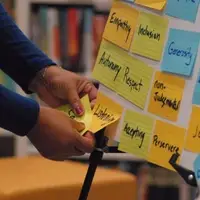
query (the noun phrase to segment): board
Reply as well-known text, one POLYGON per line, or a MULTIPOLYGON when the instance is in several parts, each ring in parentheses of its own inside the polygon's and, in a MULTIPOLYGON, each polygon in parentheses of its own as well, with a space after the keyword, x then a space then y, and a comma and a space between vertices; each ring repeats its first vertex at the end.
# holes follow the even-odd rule
MULTIPOLYGON (((192 112, 195 107, 198 115, 198 106, 193 100, 199 76, 200 64, 199 39, 200 39, 200 12, 198 7, 197 15, 194 22, 189 19, 181 19, 178 17, 170 16, 166 11, 167 3, 164 9, 158 10, 146 7, 132 2, 122 1, 113 1, 113 4, 104 33, 94 69, 92 73, 92 78, 100 82, 100 91, 117 103, 121 105, 124 109, 118 125, 115 140, 121 143, 122 139, 124 144, 120 148, 128 153, 131 153, 144 159, 168 169, 173 170, 167 163, 167 159, 177 150, 181 155, 180 164, 189 169, 193 170, 193 163, 200 150, 200 136, 194 133, 194 126, 198 126, 200 120, 192 120, 192 112), (180 73, 181 60, 168 62, 172 60, 166 59, 165 55, 167 47, 171 43, 171 54, 178 54, 171 42, 175 37, 177 41, 193 44, 192 49, 197 48, 196 54, 192 51, 194 61, 188 54, 187 66, 194 62, 193 69, 184 68, 180 73), (135 147, 134 141, 130 142, 127 135, 122 138, 122 131, 129 127, 124 124, 130 124, 140 118, 137 124, 141 124, 148 134, 148 141, 142 140, 145 144, 145 153, 135 147), (160 20, 154 24, 155 30, 150 35, 148 39, 160 40, 161 36, 164 41, 162 46, 158 45, 158 49, 162 47, 162 52, 156 52, 157 48, 150 52, 143 50, 149 46, 155 43, 149 44, 147 40, 144 44, 139 40, 136 41, 136 30, 138 31, 137 38, 140 30, 140 35, 147 35, 147 28, 137 27, 143 24, 148 20, 149 13, 151 17, 151 24, 153 19, 157 20, 157 16, 164 18, 161 24, 160 20), (126 82, 129 87, 130 91, 125 91, 125 85, 120 91, 119 86, 123 81, 118 81, 118 86, 108 81, 109 75, 109 69, 113 68, 117 74, 120 65, 123 66, 124 74, 123 78, 125 79, 125 74, 129 72, 125 66, 129 66, 129 70, 133 69, 133 74, 130 75, 129 80, 126 76, 126 82), (123 28, 130 35, 134 35, 125 40, 130 44, 124 44, 123 41, 116 37, 117 31, 115 35, 112 27, 108 24, 111 20, 113 25, 117 23, 115 16, 118 11, 120 17, 126 19, 123 28), (165 93, 170 96, 174 96, 180 100, 178 105, 178 99, 169 105, 169 99, 166 103, 164 112, 158 105, 159 99, 164 97, 154 95, 164 88, 170 88, 165 93), (141 82, 132 82, 141 69, 144 84, 149 83, 149 87, 145 88, 145 96, 138 97, 130 94, 134 90, 140 90, 141 82), (105 71, 106 63, 112 56, 119 64, 114 66, 109 63, 110 68, 105 71), (174 143, 174 145, 163 145, 156 140, 156 133, 164 140, 174 143), (134 31, 132 32, 127 24, 127 20, 131 21, 134 31), (156 26, 163 24, 163 27, 158 28, 162 34, 156 34, 156 26), (124 118, 128 116, 127 111, 131 113, 132 122, 124 118), (193 140, 188 140, 189 131, 193 133, 193 140), (143 13, 142 18, 136 17, 136 12, 143 13), (188 38, 186 32, 190 32, 195 33, 188 38), (129 60, 124 61, 126 54, 129 55, 129 60), (161 30, 164 26, 168 27, 165 31, 161 30), (194 143, 196 147, 188 148, 194 143), (105 51, 113 53, 110 56, 105 51), (160 149, 158 154, 156 146, 160 149), (156 97, 157 99, 156 103, 153 101, 156 97), (137 23, 135 28, 133 23, 137 23), (162 80, 167 84, 162 84, 162 80), (192 121, 197 123, 192 125, 192 121), (135 22, 132 21, 135 16, 135 22), (165 34, 164 40, 162 35, 165 34), (104 68, 100 66, 104 64, 104 68), (173 74, 170 70, 174 70, 173 74), (183 88, 180 93, 181 86, 183 88), (154 70, 151 71, 148 67, 154 70), (197 144, 199 141, 199 148, 197 144), (153 148, 153 142, 155 147, 153 148)), ((130 130, 128 135, 134 137, 130 130)), ((121 33, 121 39, 125 36, 121 33)), ((196 93, 196 99, 198 99, 198 93, 196 93)), ((139 147, 138 140, 135 140, 139 147)), ((141 138, 142 130, 139 134, 141 138)))

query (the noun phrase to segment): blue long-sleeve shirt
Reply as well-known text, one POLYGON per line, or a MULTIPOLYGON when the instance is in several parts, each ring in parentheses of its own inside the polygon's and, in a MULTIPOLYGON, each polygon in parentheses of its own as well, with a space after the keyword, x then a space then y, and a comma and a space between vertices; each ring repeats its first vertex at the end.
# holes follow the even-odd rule
MULTIPOLYGON (((56 64, 50 59, 41 51, 25 36, 12 19, 5 10, 2 4, 0 4, 0 63, 1 69, 13 79, 27 94, 31 93, 28 89, 29 84, 36 75, 36 73, 45 67, 56 64)), ((32 128, 36 123, 38 118, 39 112, 39 106, 37 102, 28 98, 26 98, 7 89, 0 84, 0 127, 10 131, 18 135, 23 136, 27 134, 32 128)))

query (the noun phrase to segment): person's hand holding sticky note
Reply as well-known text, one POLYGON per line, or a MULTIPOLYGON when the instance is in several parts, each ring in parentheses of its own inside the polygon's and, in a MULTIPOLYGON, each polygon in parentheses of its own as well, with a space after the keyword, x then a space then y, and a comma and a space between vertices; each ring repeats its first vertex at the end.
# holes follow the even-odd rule
POLYGON ((85 129, 79 134, 84 135, 89 129, 91 125, 92 121, 92 111, 90 105, 90 103, 88 95, 85 95, 81 100, 83 107, 84 105, 85 113, 81 116, 77 116, 73 111, 73 110, 70 105, 65 105, 58 108, 58 110, 65 112, 69 117, 79 122, 81 122, 85 124, 85 129))

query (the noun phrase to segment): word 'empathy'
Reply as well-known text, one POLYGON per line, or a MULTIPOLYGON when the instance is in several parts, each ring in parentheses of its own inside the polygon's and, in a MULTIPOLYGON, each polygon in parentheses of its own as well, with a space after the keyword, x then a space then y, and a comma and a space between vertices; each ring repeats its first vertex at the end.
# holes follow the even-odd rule
POLYGON ((128 40, 129 36, 131 32, 131 27, 128 22, 128 20, 123 20, 116 16, 116 12, 114 12, 113 14, 112 12, 111 18, 109 22, 112 24, 115 24, 117 27, 117 32, 119 29, 120 28, 126 32, 127 32, 126 43, 128 40))

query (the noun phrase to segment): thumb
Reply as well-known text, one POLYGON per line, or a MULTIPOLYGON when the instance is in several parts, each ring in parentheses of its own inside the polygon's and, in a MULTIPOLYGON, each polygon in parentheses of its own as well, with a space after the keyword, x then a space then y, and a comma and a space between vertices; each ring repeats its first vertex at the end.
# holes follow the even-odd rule
POLYGON ((68 94, 67 97, 69 103, 73 109, 75 113, 79 116, 82 116, 84 113, 84 109, 78 94, 76 90, 76 88, 71 88, 73 87, 69 88, 68 94))
POLYGON ((70 121, 73 129, 77 130, 79 132, 83 131, 85 128, 85 124, 81 122, 79 122, 75 120, 70 118, 70 121))
POLYGON ((84 137, 79 134, 78 136, 77 134, 77 141, 75 145, 77 149, 85 153, 90 153, 94 150, 95 144, 95 142, 93 138, 88 137, 84 137))

